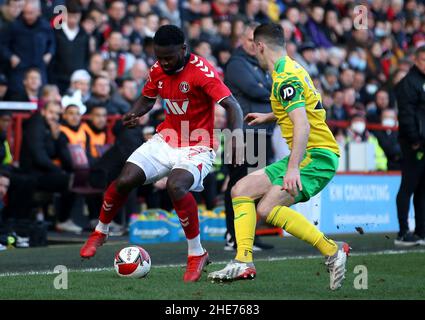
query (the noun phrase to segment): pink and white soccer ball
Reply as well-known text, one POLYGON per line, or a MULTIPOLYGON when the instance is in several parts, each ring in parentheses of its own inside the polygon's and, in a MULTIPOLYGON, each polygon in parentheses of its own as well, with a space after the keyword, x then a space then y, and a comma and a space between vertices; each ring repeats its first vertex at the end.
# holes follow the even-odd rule
POLYGON ((151 266, 151 260, 148 252, 141 247, 137 246, 130 246, 120 250, 116 255, 114 261, 114 266, 117 274, 122 277, 141 278, 145 276, 149 273, 151 266))

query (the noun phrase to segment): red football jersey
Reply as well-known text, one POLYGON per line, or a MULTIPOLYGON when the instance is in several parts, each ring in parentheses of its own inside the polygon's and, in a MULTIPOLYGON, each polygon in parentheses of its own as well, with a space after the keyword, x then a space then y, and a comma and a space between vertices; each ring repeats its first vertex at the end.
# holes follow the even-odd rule
POLYGON ((231 92, 218 76, 217 71, 204 58, 191 54, 189 62, 184 67, 181 71, 171 75, 164 73, 158 61, 151 68, 148 80, 142 91, 143 95, 150 98, 155 98, 159 95, 163 101, 163 105, 166 115, 165 120, 157 128, 157 132, 161 134, 170 145, 179 147, 199 145, 213 147, 214 111, 215 103, 231 95, 231 92))

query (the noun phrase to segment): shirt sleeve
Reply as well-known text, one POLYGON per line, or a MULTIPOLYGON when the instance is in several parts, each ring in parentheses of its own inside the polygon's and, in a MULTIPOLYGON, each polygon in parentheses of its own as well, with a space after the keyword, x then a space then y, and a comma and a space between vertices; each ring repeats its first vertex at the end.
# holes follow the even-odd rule
POLYGON ((158 90, 155 79, 154 70, 155 69, 151 69, 146 83, 143 88, 142 93, 142 95, 148 98, 152 98, 155 99, 158 95, 158 90))
POLYGON ((294 76, 290 76, 288 77, 278 77, 273 86, 273 93, 275 97, 279 102, 282 106, 284 110, 288 113, 292 111, 297 108, 304 107, 306 106, 304 88, 302 82, 298 77, 294 76))
POLYGON ((200 68, 196 74, 198 84, 208 96, 210 96, 215 102, 219 102, 225 98, 230 96, 231 94, 229 89, 218 76, 217 71, 211 65, 204 62, 205 65, 201 68, 200 68))

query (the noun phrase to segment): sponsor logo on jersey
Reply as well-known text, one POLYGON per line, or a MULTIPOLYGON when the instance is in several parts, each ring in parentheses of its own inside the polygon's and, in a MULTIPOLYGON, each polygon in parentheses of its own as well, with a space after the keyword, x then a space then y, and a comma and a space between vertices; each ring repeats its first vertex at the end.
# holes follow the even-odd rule
POLYGON ((280 88, 280 92, 279 92, 282 98, 282 99, 287 101, 291 100, 295 97, 296 93, 295 88, 291 85, 284 85, 280 88))
POLYGON ((183 93, 188 93, 190 90, 190 86, 188 82, 184 81, 179 84, 179 90, 183 93))
POLYGON ((168 114, 172 114, 181 115, 186 114, 188 108, 189 102, 189 100, 172 101, 169 99, 164 99, 164 107, 166 111, 168 114))
POLYGON ((163 83, 164 82, 160 81, 158 83, 158 88, 161 89, 163 88, 163 83))

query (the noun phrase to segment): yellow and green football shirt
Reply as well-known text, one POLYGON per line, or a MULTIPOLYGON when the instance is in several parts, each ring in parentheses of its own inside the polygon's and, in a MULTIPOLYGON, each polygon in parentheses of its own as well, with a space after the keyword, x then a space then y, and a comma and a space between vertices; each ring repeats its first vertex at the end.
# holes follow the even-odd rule
POLYGON ((305 69, 296 62, 287 56, 278 60, 275 64, 272 76, 273 80, 273 86, 271 96, 271 106, 281 130, 283 136, 286 140, 290 149, 292 149, 293 133, 293 125, 288 114, 295 109, 301 107, 305 107, 307 116, 310 126, 310 133, 307 146, 307 150, 318 148, 330 150, 339 156, 339 148, 333 135, 326 123, 326 112, 322 105, 320 93, 316 89, 310 76, 305 69))

